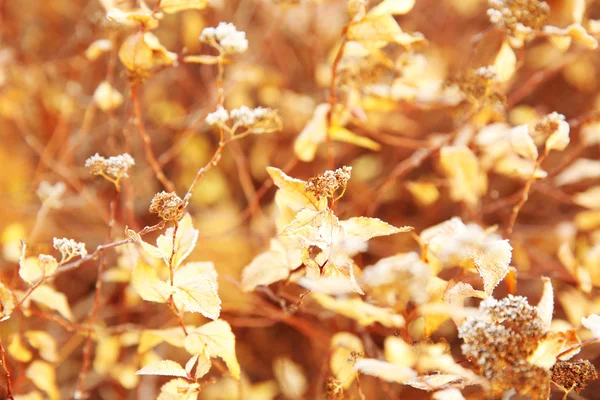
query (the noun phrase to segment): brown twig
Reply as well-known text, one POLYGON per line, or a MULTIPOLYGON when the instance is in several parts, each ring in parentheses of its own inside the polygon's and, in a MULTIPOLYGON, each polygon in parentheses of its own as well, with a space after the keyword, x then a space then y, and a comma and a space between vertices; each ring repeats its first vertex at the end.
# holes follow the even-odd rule
POLYGON ((14 400, 14 397, 12 393, 12 384, 11 375, 6 362, 6 352, 2 342, 0 338, 0 351, 2 366, 4 370, 6 376, 7 394, 7 398, 11 400, 14 400))
POLYGON ((141 114, 141 110, 138 92, 138 87, 135 83, 131 85, 131 95, 134 113, 134 118, 138 131, 143 139, 146 157, 147 160, 151 166, 157 178, 168 192, 174 192, 175 190, 173 183, 166 177, 160 165, 155 156, 151 146, 151 140, 147 132, 144 127, 141 114))
POLYGON ((326 137, 327 155, 327 169, 334 169, 335 157, 334 150, 332 145, 331 132, 331 128, 333 125, 333 121, 334 109, 337 103, 336 88, 337 68, 343 56, 346 44, 348 40, 347 34, 349 25, 346 25, 342 31, 342 39, 331 68, 331 78, 329 90, 329 110, 327 114, 327 133, 326 137))
MULTIPOLYGON (((92 327, 99 310, 101 301, 103 277, 105 266, 105 255, 104 251, 101 251, 98 263, 98 268, 95 289, 94 302, 89 317, 89 325, 92 327)), ((78 379, 74 396, 76 398, 80 398, 83 393, 84 385, 91 362, 92 346, 92 332, 91 329, 87 336, 83 353, 83 364, 78 379)), ((118 200, 119 192, 118 186, 115 184, 115 193, 110 205, 110 217, 106 242, 107 243, 111 242, 116 212, 116 205, 118 200)))
POLYGON ((506 236, 509 237, 512 235, 513 229, 517 218, 520 211, 528 199, 530 190, 535 178, 538 169, 541 165, 545 158, 547 154, 545 153, 539 157, 534 166, 532 174, 526 182, 525 186, 523 190, 522 195, 518 203, 513 207, 506 230, 506 236))

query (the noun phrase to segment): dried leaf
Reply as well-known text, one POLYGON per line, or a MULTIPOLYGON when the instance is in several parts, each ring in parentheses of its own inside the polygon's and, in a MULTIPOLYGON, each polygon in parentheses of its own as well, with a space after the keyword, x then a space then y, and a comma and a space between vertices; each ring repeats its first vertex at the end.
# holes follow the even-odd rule
POLYGON ((588 159, 582 158, 575 161, 556 176, 555 181, 558 186, 561 186, 574 183, 582 180, 600 178, 600 160, 588 159))
POLYGON ((48 363, 43 361, 35 360, 29 366, 24 373, 38 389, 46 393, 50 400, 57 400, 60 398, 59 391, 56 381, 55 367, 48 363))
POLYGON ((197 400, 200 389, 200 385, 197 383, 192 383, 184 379, 180 378, 176 378, 169 381, 162 386, 160 393, 157 400, 197 400))
POLYGON ((364 354, 364 348, 361 339, 351 333, 345 332, 339 332, 332 337, 331 342, 330 368, 333 375, 341 384, 343 389, 348 389, 354 381, 356 376, 356 371, 353 366, 360 354, 364 354))
POLYGON ((494 61, 495 73, 499 82, 506 82, 510 80, 514 74, 516 70, 517 57, 509 42, 505 40, 502 45, 494 61))
POLYGON ((287 357, 279 357, 274 360, 273 367, 273 373, 282 391, 286 398, 295 399, 301 399, 304 393, 308 388, 308 383, 300 366, 287 357))
POLYGON ((170 360, 161 360, 145 366, 141 369, 136 372, 137 375, 154 375, 169 376, 182 377, 184 378, 188 376, 186 370, 178 363, 174 361, 170 360))
POLYGON ((207 0, 162 0, 160 4, 160 10, 168 14, 174 13, 186 10, 195 9, 204 9, 208 4, 207 0))
POLYGON ((364 374, 377 377, 386 381, 404 384, 409 381, 418 377, 418 375, 416 371, 411 368, 406 366, 393 364, 375 359, 364 358, 357 361, 355 365, 356 370, 364 374))
POLYGON ((390 14, 395 15, 402 15, 408 13, 413 8, 415 4, 415 0, 384 0, 376 6, 369 11, 369 16, 374 16, 390 14))
POLYGON ((51 335, 44 331, 27 331, 23 334, 29 343, 33 348, 37 349, 41 357, 45 360, 49 362, 57 362, 58 358, 57 347, 55 339, 51 335))
POLYGON ((539 316, 543 324, 544 331, 549 330, 552 322, 552 317, 554 309, 554 292, 552 286, 551 280, 546 277, 541 277, 544 284, 543 293, 541 298, 536 308, 539 316))
POLYGON ((349 130, 343 127, 335 125, 329 129, 329 134, 331 139, 336 141, 348 143, 375 151, 379 151, 381 148, 380 144, 368 138, 357 135, 349 130))
POLYGON ((444 172, 449 179, 450 187, 450 195, 452 200, 460 202, 462 201, 472 206, 476 204, 481 196, 487 191, 487 176, 481 171, 477 157, 468 147, 456 146, 445 146, 440 151, 440 163, 444 172))
POLYGON ((21 334, 14 334, 7 349, 9 354, 17 361, 26 363, 30 361, 33 357, 32 353, 25 345, 21 339, 21 334))
POLYGON ((592 209, 600 209, 600 186, 595 186, 587 189, 586 191, 578 193, 573 196, 573 201, 583 207, 586 207, 592 209))
POLYGON ((40 305, 56 311, 69 321, 74 321, 74 317, 70 309, 67 298, 64 294, 57 291, 49 285, 41 285, 35 290, 31 294, 28 299, 35 302, 40 305))
POLYGON ((404 319, 401 315, 395 314, 391 308, 381 308, 365 302, 359 298, 341 299, 336 299, 326 295, 316 293, 311 295, 322 307, 355 320, 362 326, 368 326, 376 322, 378 322, 387 327, 403 327, 405 323, 404 319))
POLYGON ((110 82, 104 81, 99 84, 94 93, 93 97, 96 104, 103 112, 108 112, 117 108, 120 107, 123 102, 123 97, 121 93, 111 86, 110 82))
POLYGON ((510 142, 513 149, 517 154, 530 160, 537 160, 538 156, 538 151, 533 139, 529 133, 529 125, 520 125, 510 130, 510 142))
POLYGON ((239 380, 240 376, 240 367, 235 352, 235 337, 231 330, 230 326, 226 321, 218 320, 206 324, 194 330, 190 331, 188 336, 184 339, 183 343, 186 350, 191 354, 200 354, 205 351, 205 345, 211 357, 221 357, 225 362, 233 377, 239 380))

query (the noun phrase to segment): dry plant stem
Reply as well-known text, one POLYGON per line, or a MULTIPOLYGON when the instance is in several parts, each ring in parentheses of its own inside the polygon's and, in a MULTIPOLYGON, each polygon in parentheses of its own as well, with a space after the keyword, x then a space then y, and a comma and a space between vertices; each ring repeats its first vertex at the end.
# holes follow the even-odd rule
POLYGON ((173 183, 166 177, 162 169, 155 156, 151 146, 151 140, 142 122, 141 109, 138 92, 138 88, 137 84, 131 84, 131 95, 135 120, 138 131, 143 139, 146 157, 147 160, 151 166, 157 178, 168 192, 174 192, 175 190, 173 183))
POLYGON ((2 366, 4 370, 6 377, 7 394, 7 398, 11 400, 15 400, 14 399, 12 392, 12 382, 11 377, 6 361, 6 352, 2 342, 0 338, 0 351, 2 366))
MULTIPOLYGON (((104 251, 101 251, 98 263, 97 280, 96 278, 94 301, 89 317, 89 324, 92 328, 100 306, 101 300, 103 276, 105 267, 105 255, 104 251)), ((92 330, 89 331, 84 347, 83 356, 83 364, 79 375, 74 397, 78 398, 83 392, 85 380, 91 363, 92 347, 92 330)), ((119 192, 118 186, 115 186, 115 193, 110 205, 110 220, 108 225, 107 244, 111 242, 116 212, 116 205, 118 200, 119 192)))
POLYGON ((348 40, 347 36, 348 26, 347 24, 343 29, 342 34, 342 40, 334 59, 331 69, 331 78, 329 90, 329 97, 328 101, 330 107, 327 116, 327 134, 326 138, 327 154, 327 169, 331 170, 334 168, 335 160, 335 156, 330 131, 333 124, 333 117, 334 109, 337 103, 336 90, 336 86, 337 68, 343 56, 346 44, 348 40))
POLYGON ((543 153, 538 159, 533 169, 533 171, 530 177, 527 181, 523 190, 523 193, 518 203, 513 207, 506 230, 506 236, 509 237, 512 235, 513 229, 517 218, 520 211, 528 199, 529 193, 532 185, 535 179, 535 175, 538 169, 541 165, 545 158, 547 154, 543 153))

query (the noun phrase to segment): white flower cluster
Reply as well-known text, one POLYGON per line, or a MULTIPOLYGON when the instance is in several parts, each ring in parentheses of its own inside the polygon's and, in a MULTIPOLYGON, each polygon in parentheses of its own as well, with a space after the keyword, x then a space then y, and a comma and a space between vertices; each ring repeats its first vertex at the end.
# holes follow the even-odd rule
POLYGON ((128 177, 127 170, 135 164, 135 161, 130 155, 126 153, 116 156, 110 157, 107 159, 97 153, 86 160, 85 165, 93 175, 103 175, 110 178, 118 180, 119 179, 128 177))
POLYGON ((248 48, 248 43, 245 32, 236 30, 238 29, 231 23, 220 22, 216 28, 210 27, 206 28, 202 31, 199 39, 203 42, 207 43, 228 54, 237 54, 245 52, 248 48))
POLYGON ((229 113, 222 106, 218 106, 216 111, 209 113, 205 119, 208 125, 212 126, 214 125, 225 124, 229 119, 229 113))
POLYGON ((61 263, 78 256, 84 257, 88 254, 84 243, 74 241, 73 239, 61 238, 63 239, 55 238, 53 240, 53 247, 61 253, 62 257, 61 263))
POLYGON ((245 127, 249 129, 254 133, 263 133, 272 132, 281 129, 281 120, 276 110, 268 108, 260 107, 252 109, 246 106, 241 106, 240 108, 234 109, 229 112, 222 107, 220 105, 215 112, 208 114, 205 120, 210 126, 219 125, 224 125, 229 121, 233 122, 234 132, 237 127, 245 127))

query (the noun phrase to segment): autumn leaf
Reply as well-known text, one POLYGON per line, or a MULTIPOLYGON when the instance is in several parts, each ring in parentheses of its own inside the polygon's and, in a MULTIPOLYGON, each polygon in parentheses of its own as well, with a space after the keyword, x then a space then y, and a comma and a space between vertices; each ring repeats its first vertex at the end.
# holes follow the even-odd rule
POLYGON ((141 369, 136 372, 137 375, 153 375, 170 376, 181 377, 185 378, 189 376, 188 375, 185 369, 178 363, 174 361, 170 360, 161 360, 145 366, 141 369))
POLYGON ((348 389, 352 384, 356 377, 356 371, 353 366, 359 358, 352 355, 364 354, 364 347, 360 338, 348 332, 339 332, 334 335, 331 340, 331 344, 330 369, 335 378, 340 382, 343 389, 348 389))
POLYGON ((285 397, 291 399, 299 399, 303 398, 303 395, 308 388, 308 382, 300 366, 287 357, 279 357, 274 360, 273 365, 273 372, 278 383, 285 397))
POLYGON ((32 301, 43 307, 45 307, 56 311, 69 321, 74 321, 75 319, 70 309, 67 298, 64 294, 57 291, 50 286, 45 284, 40 286, 32 292, 26 302, 32 301))
POLYGON ((211 357, 221 357, 225 362, 233 377, 240 380, 240 367, 235 352, 235 337, 231 330, 230 326, 226 321, 218 320, 205 324, 198 328, 191 330, 183 342, 185 349, 191 354, 202 354, 206 347, 211 357))
POLYGON ((368 326, 376 322, 378 322, 387 327, 400 327, 404 326, 405 322, 404 318, 400 315, 395 313, 392 309, 379 307, 365 302, 359 298, 341 299, 336 299, 326 295, 314 293, 310 296, 319 303, 323 307, 329 310, 355 320, 362 326, 368 326))
POLYGON ((28 367, 25 372, 25 374, 38 389, 46 393, 50 400, 58 400, 60 397, 59 390, 56 381, 56 373, 55 367, 45 361, 35 360, 28 367))
POLYGON ((440 151, 440 163, 444 172, 449 179, 450 189, 450 195, 453 201, 462 201, 472 206, 476 204, 481 196, 487 191, 487 177, 482 171, 480 167, 478 158, 468 147, 456 146, 445 146, 440 151))

